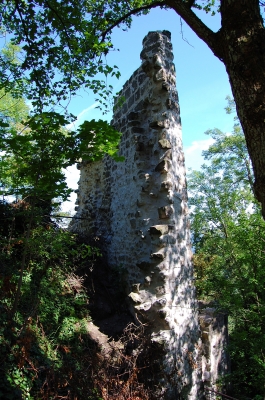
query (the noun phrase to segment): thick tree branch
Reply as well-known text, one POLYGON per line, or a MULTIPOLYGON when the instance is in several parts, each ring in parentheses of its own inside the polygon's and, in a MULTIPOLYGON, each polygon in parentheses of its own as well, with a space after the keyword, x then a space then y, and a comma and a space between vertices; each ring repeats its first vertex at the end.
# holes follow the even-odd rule
POLYGON ((181 0, 165 0, 163 1, 155 1, 151 3, 138 8, 133 9, 119 18, 104 31, 101 36, 103 42, 105 39, 107 34, 111 32, 115 27, 126 20, 126 19, 143 11, 158 7, 166 7, 174 9, 179 16, 184 20, 197 35, 200 38, 204 41, 218 58, 223 62, 223 55, 221 43, 220 39, 221 37, 221 30, 216 33, 206 26, 196 15, 191 9, 194 2, 192 1, 184 2, 181 0))
POLYGON ((187 0, 187 3, 190 8, 194 5, 195 1, 196 0, 187 0))
POLYGON ((222 29, 216 33, 206 26, 196 15, 191 9, 187 3, 185 3, 181 0, 166 0, 164 5, 165 5, 175 10, 178 15, 184 20, 197 35, 198 37, 202 39, 219 59, 223 61, 222 47, 220 45, 220 40, 222 29))
POLYGON ((153 8, 166 6, 166 2, 164 1, 156 1, 152 3, 138 8, 133 9, 118 19, 103 32, 101 36, 102 38, 102 43, 105 39, 107 34, 109 33, 116 27, 123 22, 128 18, 139 13, 143 11, 152 9, 153 8))

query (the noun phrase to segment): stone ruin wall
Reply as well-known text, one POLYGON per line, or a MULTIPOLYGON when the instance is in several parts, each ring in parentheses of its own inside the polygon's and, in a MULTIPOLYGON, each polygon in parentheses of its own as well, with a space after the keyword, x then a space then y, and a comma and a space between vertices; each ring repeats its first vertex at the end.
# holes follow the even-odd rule
POLYGON ((153 340, 163 344, 166 352, 164 367, 169 380, 163 384, 168 391, 164 398, 175 399, 177 394, 184 399, 199 399, 202 369, 201 355, 202 347, 199 337, 198 314, 194 284, 187 202, 186 176, 182 143, 180 114, 170 32, 151 32, 143 39, 143 49, 141 53, 142 64, 134 73, 124 86, 121 95, 125 100, 122 106, 114 112, 112 124, 123 134, 118 153, 124 157, 124 161, 118 163, 106 156, 103 161, 92 163, 82 163, 78 166, 81 170, 76 211, 76 217, 71 226, 71 230, 86 236, 93 234, 99 238, 107 255, 109 265, 126 270, 126 284, 132 312, 138 318, 148 320, 151 326, 153 340))
POLYGON ((201 350, 200 361, 202 369, 202 380, 204 384, 205 392, 207 400, 216 400, 216 393, 206 390, 209 389, 216 391, 225 390, 225 386, 220 385, 220 379, 230 372, 230 364, 228 354, 226 350, 228 343, 228 318, 227 314, 220 312, 216 313, 215 308, 211 307, 207 303, 199 302, 199 321, 201 332, 200 338, 201 344, 201 350))

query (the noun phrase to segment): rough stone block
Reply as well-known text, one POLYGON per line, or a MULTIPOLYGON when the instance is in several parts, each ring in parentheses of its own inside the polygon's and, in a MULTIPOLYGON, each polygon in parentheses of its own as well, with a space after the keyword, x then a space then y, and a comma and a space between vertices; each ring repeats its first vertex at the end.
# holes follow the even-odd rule
POLYGON ((150 128, 157 129, 161 129, 165 128, 168 129, 169 127, 169 121, 167 120, 157 120, 155 121, 154 121, 149 124, 150 128))
POLYGON ((169 160, 165 159, 164 159, 155 167, 155 171, 158 172, 159 172, 163 174, 169 172, 170 168, 171 168, 171 164, 169 160))
POLYGON ((166 291, 165 292, 165 287, 163 286, 157 286, 155 289, 156 294, 159 295, 164 295, 166 291))
POLYGON ((172 158, 172 152, 170 148, 169 150, 168 150, 163 154, 163 158, 169 160, 173 159, 172 158))
POLYGON ((171 148, 172 146, 170 142, 168 142, 170 141, 166 139, 162 139, 158 141, 160 142, 159 143, 162 148, 172 149, 171 148))
POLYGON ((172 189, 173 185, 174 184, 170 181, 163 181, 161 184, 160 188, 162 189, 160 190, 167 190, 167 191, 171 189, 172 189))
POLYGON ((167 205, 159 208, 158 209, 159 219, 167 219, 171 217, 174 212, 173 208, 172 207, 172 206, 167 205))
POLYGON ((159 69, 159 70, 163 67, 164 63, 162 57, 160 55, 156 54, 155 54, 153 58, 153 64, 155 69, 159 69))
POLYGON ((164 90, 169 92, 171 88, 171 87, 170 83, 166 82, 163 82, 162 85, 162 89, 164 89, 164 90))
POLYGON ((159 260, 161 260, 165 259, 165 253, 161 252, 155 252, 157 253, 152 253, 151 256, 151 258, 159 260))
POLYGON ((161 68, 158 72, 155 72, 153 78, 155 82, 163 82, 167 80, 167 75, 165 70, 161 68))
POLYGON ((154 225, 156 226, 151 226, 150 229, 150 234, 159 235, 164 235, 168 233, 169 232, 169 228, 168 225, 154 225))

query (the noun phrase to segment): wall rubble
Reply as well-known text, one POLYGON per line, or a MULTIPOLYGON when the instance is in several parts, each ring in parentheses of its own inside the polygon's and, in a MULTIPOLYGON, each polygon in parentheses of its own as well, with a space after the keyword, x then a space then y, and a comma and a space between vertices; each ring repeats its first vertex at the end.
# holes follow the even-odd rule
POLYGON ((119 152, 126 160, 118 163, 107 157, 102 161, 94 163, 80 163, 81 170, 76 211, 76 217, 71 226, 72 230, 83 235, 95 235, 101 239, 110 266, 122 268, 126 273, 126 283, 132 311, 139 318, 149 322, 153 340, 162 345, 165 351, 164 363, 165 377, 162 386, 166 392, 161 398, 176 399, 176 398, 197 400, 201 398, 201 370, 198 313, 194 286, 187 203, 186 176, 182 143, 180 114, 178 96, 176 89, 176 77, 169 31, 150 32, 143 40, 143 49, 141 53, 142 64, 125 84, 120 95, 125 98, 123 105, 114 112, 112 124, 123 133, 119 152))

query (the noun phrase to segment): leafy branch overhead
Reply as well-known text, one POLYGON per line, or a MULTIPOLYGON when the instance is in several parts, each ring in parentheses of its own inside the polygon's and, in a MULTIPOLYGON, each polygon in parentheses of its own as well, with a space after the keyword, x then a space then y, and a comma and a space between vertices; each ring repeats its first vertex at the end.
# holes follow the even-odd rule
POLYGON ((72 0, 65 2, 55 0, 3 0, 0 6, 2 30, 11 36, 13 45, 22 47, 20 58, 21 64, 7 62, 4 56, 1 57, 1 66, 0 70, 2 86, 10 90, 24 93, 38 111, 43 111, 43 107, 55 105, 68 99, 83 85, 102 95, 104 104, 110 93, 111 88, 106 85, 105 75, 113 74, 119 77, 119 72, 113 67, 109 67, 105 57, 112 48, 111 33, 116 26, 126 29, 131 25, 132 17, 148 13, 150 9, 158 7, 174 10, 206 44, 212 52, 224 65, 227 71, 240 122, 245 136, 248 150, 253 166, 255 196, 262 205, 262 212, 265 219, 265 142, 264 138, 265 126, 265 108, 264 104, 265 90, 265 32, 263 15, 264 9, 264 1, 210 0, 164 0, 160 1, 140 0, 112 1, 72 0), (198 10, 213 14, 219 11, 221 16, 221 28, 215 33, 200 19, 198 10), (103 73, 104 80, 99 78, 98 73, 103 73))
POLYGON ((19 135, 15 128, 5 128, 0 137, 0 147, 6 151, 1 155, 0 167, 1 171, 1 182, 5 193, 25 196, 33 193, 43 198, 51 200, 56 197, 67 198, 71 191, 67 187, 62 169, 74 164, 80 158, 91 161, 100 160, 106 153, 118 160, 117 147, 121 135, 105 121, 97 121, 85 122, 75 131, 69 131, 65 127, 72 121, 55 112, 45 112, 27 118, 23 123, 23 129, 19 135))
POLYGON ((52 1, 3 1, 0 6, 2 34, 10 38, 11 42, 4 46, 0 55, 0 148, 5 151, 1 155, 1 183, 3 192, 23 197, 32 194, 51 199, 58 197, 65 199, 69 194, 62 168, 67 168, 81 158, 91 161, 100 159, 107 153, 118 160, 117 150, 120 134, 105 121, 96 121, 86 122, 77 130, 69 130, 66 126, 72 126, 75 118, 72 114, 61 115, 55 108, 61 105, 65 114, 65 100, 69 99, 82 86, 91 89, 99 98, 99 103, 106 108, 113 88, 105 83, 107 75, 119 77, 119 72, 116 66, 109 66, 104 57, 112 47, 108 36, 104 42, 98 37, 103 25, 101 19, 95 24, 98 15, 93 3, 71 1, 66 4, 52 1), (30 100, 30 109, 26 104, 26 100, 30 100))
POLYGON ((111 67, 106 64, 104 57, 112 47, 109 36, 102 42, 99 37, 99 32, 104 24, 103 20, 98 19, 98 10, 94 8, 95 4, 84 0, 79 1, 73 0, 64 2, 40 0, 36 1, 10 1, 4 0, 0 6, 0 12, 3 34, 11 35, 11 44, 22 47, 19 56, 19 63, 15 62, 10 63, 3 54, 1 58, 1 88, 6 88, 13 91, 15 87, 32 102, 33 106, 40 109, 44 106, 50 106, 60 101, 66 100, 82 86, 89 88, 96 93, 103 93, 107 90, 105 79, 99 79, 96 75, 100 72, 104 77, 109 74, 119 77, 119 73, 116 67, 111 67))
MULTIPOLYGON (((119 26, 126 28, 131 26, 132 15, 139 15, 147 13, 150 9, 159 6, 163 8, 171 6, 165 1, 141 1, 137 0, 123 1, 102 1, 72 0, 65 2, 59 2, 55 0, 30 0, 26 2, 19 0, 3 0, 0 6, 0 14, 2 26, 2 33, 10 36, 12 45, 21 48, 19 55, 14 53, 14 58, 9 53, 9 59, 3 53, 0 60, 1 64, 0 74, 1 80, 1 88, 18 92, 30 99, 34 107, 40 108, 65 101, 75 94, 80 87, 86 87, 104 97, 109 96, 112 88, 107 87, 105 77, 109 75, 119 78, 120 74, 116 66, 109 66, 105 57, 113 47, 111 40, 111 34, 114 27, 119 26), (101 74, 103 78, 99 78, 101 74)), ((191 7, 202 8, 208 12, 214 5, 214 0, 201 7, 197 2, 183 2, 185 7, 191 7)))

